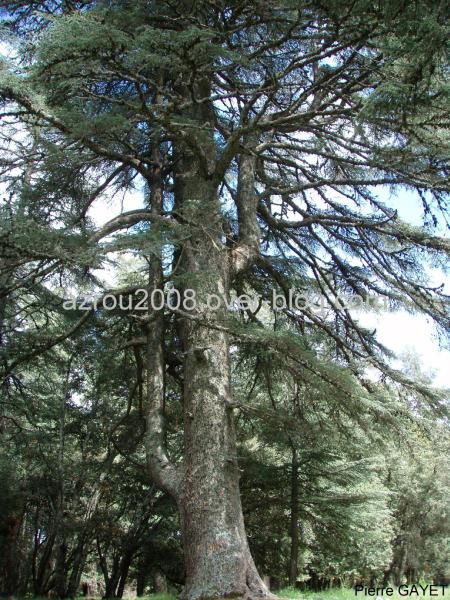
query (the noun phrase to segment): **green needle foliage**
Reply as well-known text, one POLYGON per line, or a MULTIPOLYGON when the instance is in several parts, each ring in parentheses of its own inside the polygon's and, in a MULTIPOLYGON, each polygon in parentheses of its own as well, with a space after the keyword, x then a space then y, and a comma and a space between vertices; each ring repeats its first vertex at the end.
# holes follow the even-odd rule
POLYGON ((429 317, 444 341, 449 329, 448 294, 430 276, 448 269, 448 118, 447 27, 444 1, 308 0, 250 1, 2 0, 0 13, 11 56, 0 61, 0 437, 0 471, 6 481, 0 503, 0 591, 10 596, 29 594, 74 597, 81 591, 122 598, 132 581, 140 595, 151 589, 164 593, 167 582, 187 600, 228 597, 251 600, 271 598, 260 575, 270 575, 273 585, 307 585, 315 589, 338 583, 444 581, 450 573, 444 550, 448 543, 447 454, 448 396, 414 369, 394 369, 392 354, 339 298, 350 297, 429 317), (394 207, 396 202, 421 206, 422 221, 402 218, 394 207), (148 294, 171 295, 163 307, 140 307, 142 289, 148 294), (253 306, 231 303, 243 293, 257 299, 253 306), (223 304, 214 310, 207 300, 212 294, 223 304), (188 298, 195 292, 195 306, 176 302, 188 298))

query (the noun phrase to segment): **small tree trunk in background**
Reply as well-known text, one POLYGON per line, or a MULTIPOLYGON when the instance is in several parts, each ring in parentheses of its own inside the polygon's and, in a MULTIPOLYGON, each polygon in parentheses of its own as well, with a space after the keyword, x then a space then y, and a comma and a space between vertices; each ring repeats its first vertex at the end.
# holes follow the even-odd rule
POLYGON ((73 561, 67 588, 67 597, 72 598, 76 596, 80 584, 82 572, 86 561, 87 555, 85 539, 85 535, 83 531, 81 536, 73 553, 73 561))
POLYGON ((87 557, 89 545, 95 534, 92 526, 92 522, 96 512, 103 493, 103 484, 117 456, 117 452, 113 450, 109 452, 103 464, 101 473, 93 489, 87 506, 82 528, 78 538, 76 547, 73 553, 72 567, 67 587, 67 597, 72 598, 76 596, 79 588, 82 574, 87 557))
POLYGON ((289 585, 295 587, 298 575, 299 547, 300 538, 299 531, 299 475, 298 473, 299 467, 296 447, 292 446, 291 477, 291 500, 290 531, 291 541, 289 567, 289 585))
POLYGON ((156 593, 167 593, 168 589, 166 577, 162 572, 158 571, 157 571, 154 576, 154 589, 156 593))
POLYGON ((397 576, 398 580, 397 585, 399 585, 403 583, 403 579, 405 571, 407 560, 407 546, 406 541, 402 541, 401 557, 397 576))
POLYGON ((50 567, 50 561, 55 541, 55 533, 52 525, 52 531, 45 543, 43 551, 36 570, 36 574, 33 583, 33 591, 35 596, 44 596, 47 592, 48 575, 50 567))
POLYGON ((0 573, 0 576, 4 583, 4 590, 0 590, 2 592, 10 598, 17 595, 17 591, 19 584, 18 570, 17 541, 21 526, 22 520, 22 515, 16 514, 11 514, 6 520, 6 535, 2 546, 4 555, 0 559, 3 559, 1 564, 3 573, 0 573))
POLYGON ((119 571, 120 571, 120 577, 117 589, 116 595, 119 599, 123 597, 124 590, 127 578, 133 555, 133 554, 129 552, 123 556, 121 560, 119 571))
POLYGON ((65 499, 65 492, 64 479, 65 475, 64 460, 66 400, 68 393, 68 389, 72 359, 70 359, 68 365, 66 377, 60 403, 59 426, 58 474, 58 493, 55 522, 56 522, 57 540, 56 551, 55 582, 54 591, 57 597, 62 598, 66 598, 66 556, 67 548, 65 538, 64 507, 65 499))
POLYGON ((64 539, 61 539, 56 548, 55 580, 55 584, 54 589, 55 595, 59 598, 66 598, 66 555, 67 548, 64 539))
POLYGON ((138 571, 137 575, 136 586, 136 593, 137 597, 141 597, 144 596, 145 591, 146 579, 146 573, 143 567, 141 566, 138 571))

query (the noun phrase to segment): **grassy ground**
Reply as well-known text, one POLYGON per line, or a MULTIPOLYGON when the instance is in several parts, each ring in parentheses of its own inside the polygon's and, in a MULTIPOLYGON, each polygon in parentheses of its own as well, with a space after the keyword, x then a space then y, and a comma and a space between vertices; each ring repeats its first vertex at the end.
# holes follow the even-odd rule
MULTIPOLYGON (((440 587, 438 589, 438 594, 431 596, 428 588, 423 596, 422 590, 418 587, 418 594, 399 596, 396 586, 391 586, 395 589, 393 595, 389 597, 385 596, 366 596, 360 592, 356 595, 354 589, 350 588, 335 588, 319 592, 304 592, 291 588, 287 588, 274 592, 277 596, 291 600, 378 600, 381 598, 389 600, 428 600, 431 598, 436 598, 436 600, 450 600, 450 588, 447 587, 443 596, 440 587)), ((153 594, 148 596, 145 600, 176 600, 176 597, 170 594, 153 594)), ((410 590, 412 586, 408 586, 410 590)))
MULTIPOLYGON (((356 595, 353 588, 335 588, 319 592, 302 591, 292 588, 286 588, 272 592, 283 599, 290 600, 389 600, 428 600, 432 599, 441 600, 450 600, 450 587, 446 587, 444 595, 442 595, 442 588, 438 586, 438 593, 431 596, 428 588, 424 595, 418 586, 418 594, 406 595, 399 595, 395 586, 391 586, 395 589, 392 596, 388 597, 384 595, 372 596, 366 596, 361 592, 356 595)), ((158 594, 151 594, 140 599, 141 600, 177 600, 177 596, 169 593, 160 593, 158 594)), ((26 600, 48 600, 48 597, 30 597, 26 600)), ((408 586, 410 590, 412 586, 408 586)), ((80 597, 80 600, 85 600, 80 597)))
MULTIPOLYGON (((298 589, 288 588, 275 592, 278 596, 292 600, 378 600, 381 598, 389 600, 428 600, 431 598, 436 598, 436 600, 450 600, 450 589, 447 587, 443 596, 441 587, 437 588, 436 593, 430 596, 429 587, 422 596, 422 590, 418 587, 418 594, 406 595, 399 595, 396 586, 392 586, 394 590, 393 596, 380 595, 376 596, 365 596, 363 592, 359 592, 356 596, 354 588, 335 588, 319 592, 300 592, 298 589)), ((411 586, 407 587, 411 590, 411 586)))

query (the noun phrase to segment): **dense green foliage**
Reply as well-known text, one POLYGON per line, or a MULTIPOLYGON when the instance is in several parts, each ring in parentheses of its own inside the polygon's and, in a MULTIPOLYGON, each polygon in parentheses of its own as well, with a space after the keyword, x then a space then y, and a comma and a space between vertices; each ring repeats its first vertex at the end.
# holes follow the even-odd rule
MULTIPOLYGON (((392 307, 428 315, 443 336, 449 331, 448 298, 442 286, 430 284, 430 271, 443 275, 450 248, 445 228, 448 222, 448 90, 444 3, 358 0, 254 2, 169 2, 2 0, 4 28, 18 56, 0 61, 1 143, 0 268, 0 593, 76 597, 83 585, 108 597, 121 597, 131 584, 138 592, 180 590, 185 579, 180 518, 175 505, 149 467, 145 443, 159 441, 169 462, 182 472, 186 459, 186 424, 195 417, 185 410, 187 357, 182 337, 189 319, 230 337, 232 410, 236 417, 237 453, 243 508, 250 548, 260 573, 270 577, 274 588, 289 584, 319 589, 337 584, 440 581, 449 579, 449 447, 448 396, 418 372, 393 369, 390 353, 352 311, 335 302, 341 293, 381 299, 392 307), (136 289, 156 289, 216 288, 212 268, 193 275, 179 268, 198 237, 220 247, 228 272, 230 299, 246 293, 262 299, 255 308, 239 306, 214 316, 178 310, 169 302, 162 312, 163 400, 155 412, 164 418, 164 429, 152 431, 151 364, 158 348, 149 343, 158 318, 137 308, 136 289), (290 290, 328 301, 322 312, 312 303, 276 310, 269 302, 274 292, 288 300, 290 290), (421 203, 422 225, 400 219, 388 196, 401 190, 403 202, 421 203), (111 310, 87 300, 87 310, 80 310, 80 296, 91 295, 130 306, 111 310), (191 167, 198 182, 198 196, 179 201, 191 167), (202 192, 208 186, 218 191, 213 201, 203 202, 202 192), (139 209, 128 210, 129 198, 140 196, 139 209)), ((198 362, 206 361, 205 348, 196 348, 198 362)))

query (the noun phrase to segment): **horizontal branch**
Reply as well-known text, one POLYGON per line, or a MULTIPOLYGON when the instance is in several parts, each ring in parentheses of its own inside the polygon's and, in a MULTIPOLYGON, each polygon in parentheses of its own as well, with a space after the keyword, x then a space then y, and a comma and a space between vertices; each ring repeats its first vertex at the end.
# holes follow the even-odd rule
POLYGON ((130 227, 144 221, 151 222, 158 222, 168 224, 173 224, 173 222, 169 216, 159 215, 154 213, 149 210, 141 209, 137 209, 120 214, 108 222, 90 237, 90 241, 94 243, 111 234, 121 229, 130 227))

